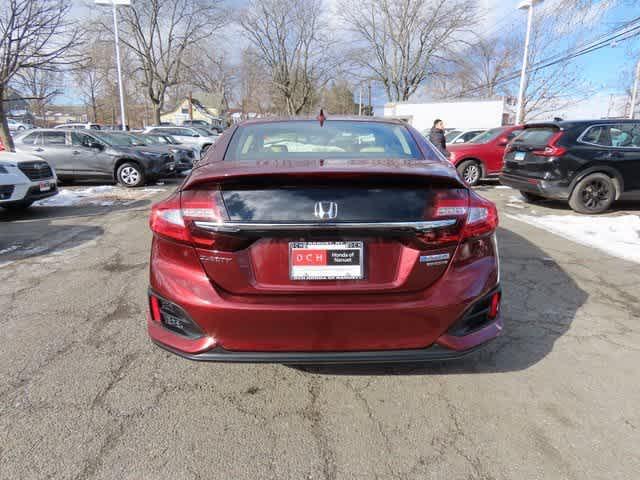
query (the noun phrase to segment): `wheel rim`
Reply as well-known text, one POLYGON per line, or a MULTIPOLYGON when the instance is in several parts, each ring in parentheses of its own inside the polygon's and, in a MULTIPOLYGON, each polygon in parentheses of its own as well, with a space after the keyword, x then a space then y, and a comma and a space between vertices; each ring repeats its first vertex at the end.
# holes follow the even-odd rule
POLYGON ((480 172, 479 168, 476 164, 472 164, 465 167, 463 171, 463 177, 465 181, 469 184, 474 184, 478 181, 480 172))
POLYGON ((128 185, 136 185, 139 181, 140 177, 140 173, 133 167, 126 166, 122 169, 120 175, 122 182, 128 185))
POLYGON ((594 179, 584 186, 581 192, 582 202, 585 208, 592 210, 597 210, 603 207, 610 201, 611 195, 611 190, 606 182, 600 179, 594 179))

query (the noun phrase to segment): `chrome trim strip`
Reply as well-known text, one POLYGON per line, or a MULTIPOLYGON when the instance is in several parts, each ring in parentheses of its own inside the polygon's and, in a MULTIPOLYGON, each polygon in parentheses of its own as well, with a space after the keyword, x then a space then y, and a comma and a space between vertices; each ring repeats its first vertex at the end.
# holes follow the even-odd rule
POLYGON ((196 221, 195 225, 199 228, 216 232, 225 233, 234 233, 264 231, 293 231, 316 230, 407 230, 419 232, 431 231, 436 229, 448 227, 455 225, 458 220, 454 219, 445 219, 447 220, 404 222, 362 222, 340 223, 331 222, 319 223, 246 223, 230 222, 218 223, 202 221, 196 221))

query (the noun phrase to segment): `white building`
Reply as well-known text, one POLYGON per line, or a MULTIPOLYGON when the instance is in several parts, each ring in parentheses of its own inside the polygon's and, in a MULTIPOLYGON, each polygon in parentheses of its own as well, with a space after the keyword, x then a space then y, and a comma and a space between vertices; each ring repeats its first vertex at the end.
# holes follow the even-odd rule
POLYGON ((422 132, 431 128, 435 119, 443 119, 446 128, 466 129, 471 128, 491 128, 499 126, 513 124, 515 116, 514 99, 510 98, 497 98, 493 99, 467 99, 422 103, 401 102, 384 104, 384 117, 403 119, 418 130, 422 132))

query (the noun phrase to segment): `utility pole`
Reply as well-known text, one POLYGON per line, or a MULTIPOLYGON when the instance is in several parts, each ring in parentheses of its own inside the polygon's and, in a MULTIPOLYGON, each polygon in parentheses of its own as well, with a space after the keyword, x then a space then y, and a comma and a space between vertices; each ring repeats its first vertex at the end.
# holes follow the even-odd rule
POLYGON ((640 76, 640 60, 639 60, 636 67, 635 76, 632 93, 631 103, 629 115, 630 120, 635 118, 635 109, 637 101, 638 87, 639 80, 640 76))
POLYGON ((369 116, 373 116, 372 102, 372 89, 371 82, 369 79, 368 86, 368 114, 369 116))
POLYGON ((358 106, 359 104, 358 112, 358 116, 362 116, 362 98, 363 90, 362 83, 360 83, 359 88, 359 99, 358 106))
POLYGON ((121 67, 121 61, 119 43, 119 35, 117 17, 117 5, 130 6, 131 4, 131 0, 95 0, 96 5, 111 5, 113 18, 114 28, 115 49, 118 83, 119 88, 120 108, 121 114, 122 130, 126 132, 126 126, 127 124, 125 112, 124 95, 121 67))
POLYGON ((516 113, 516 124, 522 124, 524 121, 524 98, 527 85, 527 74, 530 40, 533 18, 533 9, 534 5, 542 2, 544 0, 524 0, 518 5, 518 9, 528 9, 528 15, 523 58, 520 81, 519 90, 516 113))

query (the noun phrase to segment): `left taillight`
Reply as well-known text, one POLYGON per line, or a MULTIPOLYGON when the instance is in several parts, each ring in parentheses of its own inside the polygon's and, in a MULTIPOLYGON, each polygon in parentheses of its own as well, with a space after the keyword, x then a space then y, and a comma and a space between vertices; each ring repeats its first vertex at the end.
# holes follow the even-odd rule
POLYGON ((235 251, 244 248, 252 241, 239 235, 223 234, 209 230, 201 224, 219 224, 229 219, 219 190, 207 189, 200 190, 188 190, 177 192, 165 200, 153 205, 150 218, 150 227, 155 234, 176 241, 189 244, 197 247, 220 251, 235 251))
POLYGON ((557 143, 563 135, 564 131, 559 131, 552 136, 543 150, 533 150, 532 153, 533 155, 547 157, 555 157, 564 155, 568 149, 557 145, 557 143))

